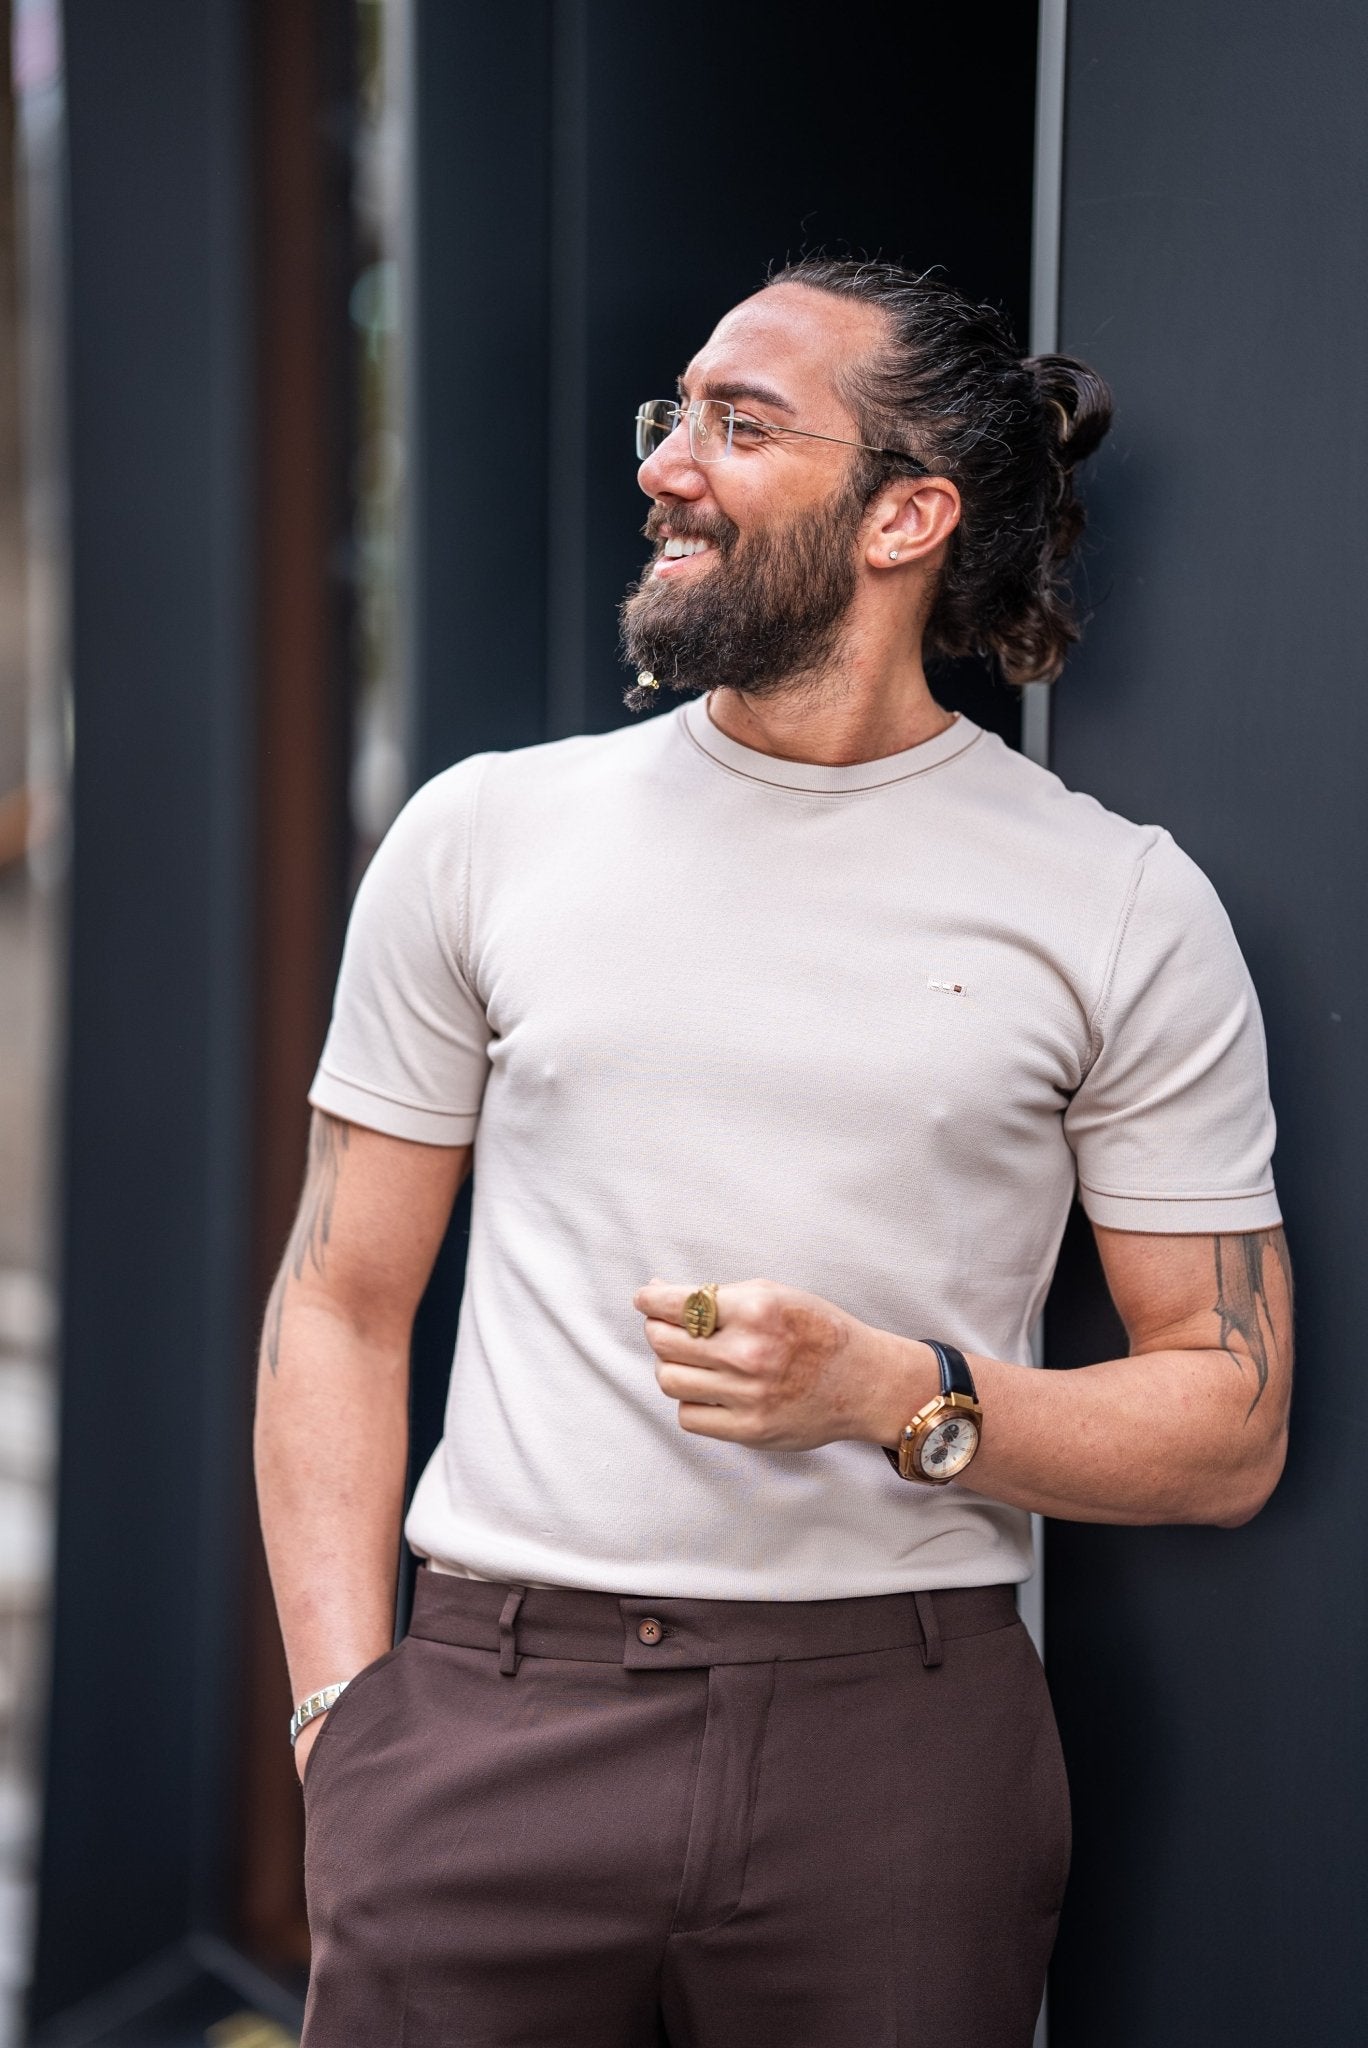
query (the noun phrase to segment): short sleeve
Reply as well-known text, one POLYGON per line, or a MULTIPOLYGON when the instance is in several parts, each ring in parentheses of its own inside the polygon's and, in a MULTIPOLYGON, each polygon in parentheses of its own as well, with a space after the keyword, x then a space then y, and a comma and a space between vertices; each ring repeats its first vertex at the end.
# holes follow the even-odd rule
POLYGON ((1141 858, 1115 942, 1106 981, 1094 1018, 1094 1058, 1064 1117, 1065 1133, 1076 1157, 1081 1202, 1092 1222, 1119 1230, 1162 1233, 1230 1233, 1274 1227, 1280 1220, 1271 1167, 1275 1129, 1268 1088, 1265 1042, 1257 998, 1229 920, 1209 881, 1162 831, 1141 858))
POLYGON ((476 802, 487 754, 463 761, 421 788, 395 820, 362 879, 349 922, 330 1026, 308 1100, 314 1108, 396 1137, 437 1145, 464 1145, 474 1137, 487 1072, 488 1022, 467 970, 469 885, 476 802))

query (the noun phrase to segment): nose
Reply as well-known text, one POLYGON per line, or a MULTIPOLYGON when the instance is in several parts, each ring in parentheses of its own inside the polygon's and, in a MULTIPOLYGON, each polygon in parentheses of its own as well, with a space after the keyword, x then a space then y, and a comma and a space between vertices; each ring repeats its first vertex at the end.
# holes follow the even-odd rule
POLYGON ((706 494, 706 480, 692 456, 687 421, 681 420, 664 440, 638 467, 638 483, 644 494, 653 499, 665 497, 684 500, 696 500, 706 494))

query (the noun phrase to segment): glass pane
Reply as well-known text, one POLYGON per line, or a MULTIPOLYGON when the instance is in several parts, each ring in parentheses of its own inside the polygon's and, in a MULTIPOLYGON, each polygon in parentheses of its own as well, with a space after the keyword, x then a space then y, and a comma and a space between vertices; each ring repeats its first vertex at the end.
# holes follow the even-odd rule
POLYGON ((62 186, 65 138, 61 22, 57 0, 20 0, 11 17, 12 43, 0 47, 0 605, 0 1346, 0 1982, 0 2048, 24 2039, 20 1997, 28 1972, 37 1825, 40 1727, 45 1701, 55 1410, 55 1270, 57 1030, 67 854, 67 775, 72 726, 66 647, 67 534, 62 363, 62 186))
POLYGON ((673 402, 665 400, 645 401, 638 411, 636 443, 638 459, 643 460, 656 450, 673 429, 677 415, 677 408, 673 402))
POLYGON ((694 417, 691 438, 691 447, 696 461, 703 462, 719 459, 727 453, 730 445, 730 427, 732 408, 729 403, 718 400, 707 400, 699 403, 694 417))

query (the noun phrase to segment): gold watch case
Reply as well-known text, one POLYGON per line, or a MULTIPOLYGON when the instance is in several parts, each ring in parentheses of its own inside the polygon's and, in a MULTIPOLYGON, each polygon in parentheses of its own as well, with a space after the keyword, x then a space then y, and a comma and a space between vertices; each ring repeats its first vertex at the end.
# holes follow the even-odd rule
POLYGON ((938 1394, 922 1408, 900 1432, 897 1448, 899 1475, 903 1478, 941 1486, 964 1474, 977 1451, 982 1435, 983 1413, 977 1402, 960 1393, 938 1394))

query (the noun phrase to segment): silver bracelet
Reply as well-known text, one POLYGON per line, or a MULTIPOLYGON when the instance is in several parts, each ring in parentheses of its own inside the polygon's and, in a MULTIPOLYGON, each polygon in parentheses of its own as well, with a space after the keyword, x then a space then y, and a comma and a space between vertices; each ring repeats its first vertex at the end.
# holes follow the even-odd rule
POLYGON ((289 1725, 290 1744, 293 1749, 304 1726, 330 1709, 345 1690, 350 1680, 332 1684, 306 1697, 294 1710, 289 1725))

